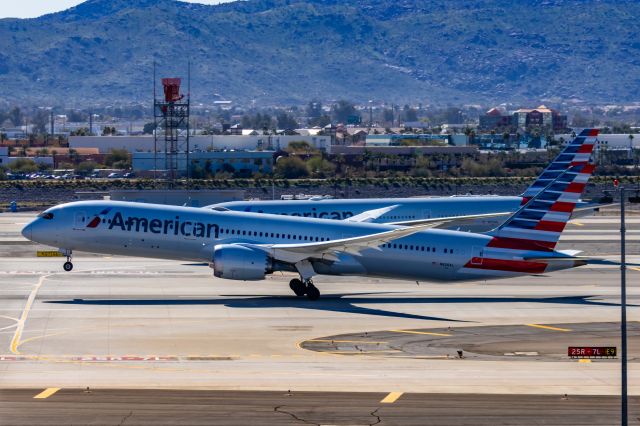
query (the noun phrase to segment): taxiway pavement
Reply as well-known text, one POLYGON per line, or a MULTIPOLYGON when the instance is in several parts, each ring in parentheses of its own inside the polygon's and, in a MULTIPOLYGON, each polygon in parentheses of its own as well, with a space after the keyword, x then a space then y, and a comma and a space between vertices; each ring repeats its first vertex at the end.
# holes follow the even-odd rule
MULTIPOLYGON (((29 216, 0 215, 0 237, 16 243, 0 245, 4 255, 0 260, 0 388, 124 389, 141 388, 283 391, 371 392, 578 395, 616 395, 619 391, 619 364, 606 361, 531 360, 427 359, 415 356, 398 357, 366 350, 356 356, 305 350, 300 343, 327 336, 378 331, 506 326, 531 329, 530 342, 567 338, 566 342, 592 344, 579 328, 566 331, 531 327, 527 325, 617 322, 619 318, 619 269, 607 266, 587 267, 540 276, 489 282, 438 284, 346 277, 316 277, 324 296, 316 303, 293 296, 287 285, 291 276, 278 274, 263 282, 238 282, 215 279, 207 266, 182 262, 77 254, 74 258, 74 272, 62 272, 62 258, 35 258, 36 245, 20 242, 19 227, 29 216)), ((580 233, 603 238, 578 243, 585 252, 615 258, 616 218, 581 219, 580 233)), ((629 320, 637 319, 640 291, 636 285, 640 271, 629 272, 629 320)), ((630 393, 640 395, 640 368, 634 361, 630 365, 630 393)), ((639 262, 638 252, 630 250, 630 261, 639 262)), ((501 344, 500 351, 517 351, 501 344)))

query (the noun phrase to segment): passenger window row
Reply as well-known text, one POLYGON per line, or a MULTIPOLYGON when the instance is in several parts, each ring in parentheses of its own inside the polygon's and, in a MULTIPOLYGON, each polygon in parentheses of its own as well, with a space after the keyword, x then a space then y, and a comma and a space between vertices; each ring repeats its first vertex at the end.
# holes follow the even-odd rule
MULTIPOLYGON (((427 252, 431 252, 436 253, 436 247, 423 246, 403 244, 391 243, 386 243, 380 247, 394 249, 407 250, 427 252)), ((443 248, 443 252, 447 254, 452 254, 454 253, 453 249, 447 248, 443 248)))
POLYGON ((332 239, 328 238, 315 236, 307 236, 292 234, 269 233, 267 232, 251 231, 231 229, 224 229, 220 228, 220 234, 226 234, 242 236, 267 237, 279 239, 286 239, 299 241, 318 242, 330 241, 332 239))

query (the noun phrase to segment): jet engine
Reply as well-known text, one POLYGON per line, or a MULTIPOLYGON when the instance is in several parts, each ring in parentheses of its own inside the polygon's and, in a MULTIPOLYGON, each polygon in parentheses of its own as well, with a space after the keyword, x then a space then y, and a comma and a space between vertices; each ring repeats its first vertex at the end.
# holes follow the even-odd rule
POLYGON ((264 279, 265 275, 272 272, 272 261, 266 253, 260 250, 250 248, 238 245, 224 244, 214 246, 213 261, 214 275, 220 278, 236 280, 260 280, 264 279))

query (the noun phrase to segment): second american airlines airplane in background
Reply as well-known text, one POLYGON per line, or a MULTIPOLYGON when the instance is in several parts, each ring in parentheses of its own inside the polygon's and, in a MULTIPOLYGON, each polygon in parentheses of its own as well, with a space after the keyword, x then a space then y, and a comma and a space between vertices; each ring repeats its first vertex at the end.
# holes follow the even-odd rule
MULTIPOLYGON (((205 207, 209 209, 238 211, 340 220, 380 223, 408 224, 419 223, 425 219, 443 218, 450 219, 438 226, 450 229, 480 231, 485 231, 496 227, 549 183, 555 171, 566 169, 570 163, 578 161, 588 161, 590 154, 576 149, 574 144, 569 143, 528 189, 519 196, 467 196, 396 198, 283 200, 264 201, 262 200, 225 202, 205 207), (465 219, 454 220, 460 216, 465 216, 465 219)), ((579 202, 573 214, 577 216, 591 214, 598 206, 583 202, 579 202)), ((584 130, 597 135, 597 130, 588 129, 584 130)))
POLYGON ((312 218, 284 216, 127 202, 94 201, 76 202, 56 206, 45 211, 23 229, 23 235, 33 241, 61 248, 68 257, 65 269, 71 270, 70 256, 74 250, 110 254, 205 262, 212 266, 215 276, 235 280, 261 280, 275 271, 296 271, 301 279, 292 279, 289 285, 296 295, 316 300, 321 294, 311 279, 316 275, 357 275, 421 281, 454 281, 502 278, 541 273, 580 266, 596 260, 577 256, 577 251, 556 251, 555 247, 595 167, 587 161, 598 131, 585 129, 570 145, 571 150, 585 155, 585 160, 574 161, 563 169, 547 171, 549 182, 501 225, 490 232, 480 233, 427 229, 431 224, 411 226, 334 221, 312 218))

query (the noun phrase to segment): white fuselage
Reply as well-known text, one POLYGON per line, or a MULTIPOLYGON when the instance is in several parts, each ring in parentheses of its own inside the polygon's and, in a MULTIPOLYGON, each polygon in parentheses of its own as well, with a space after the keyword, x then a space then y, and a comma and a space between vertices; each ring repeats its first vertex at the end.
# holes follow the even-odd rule
MULTIPOLYGON (((24 228, 23 234, 31 240, 68 250, 132 256, 205 262, 211 262, 214 248, 222 244, 300 244, 322 241, 329 241, 378 233, 398 228, 392 225, 331 221, 320 219, 225 211, 221 212, 204 209, 128 202, 89 201, 65 204, 47 210, 53 217, 49 219, 38 218, 24 228)), ((312 259, 312 265, 317 274, 340 275, 362 275, 414 280, 453 281, 516 276, 572 267, 572 263, 563 264, 559 262, 532 269, 528 264, 521 270, 512 266, 502 267, 502 263, 515 261, 513 255, 486 246, 492 239, 489 235, 443 230, 426 230, 389 242, 378 247, 363 250, 360 254, 338 253, 338 260, 312 259), (499 268, 482 268, 482 262, 491 259, 499 268)), ((291 270, 291 266, 276 262, 274 270, 291 270)))

